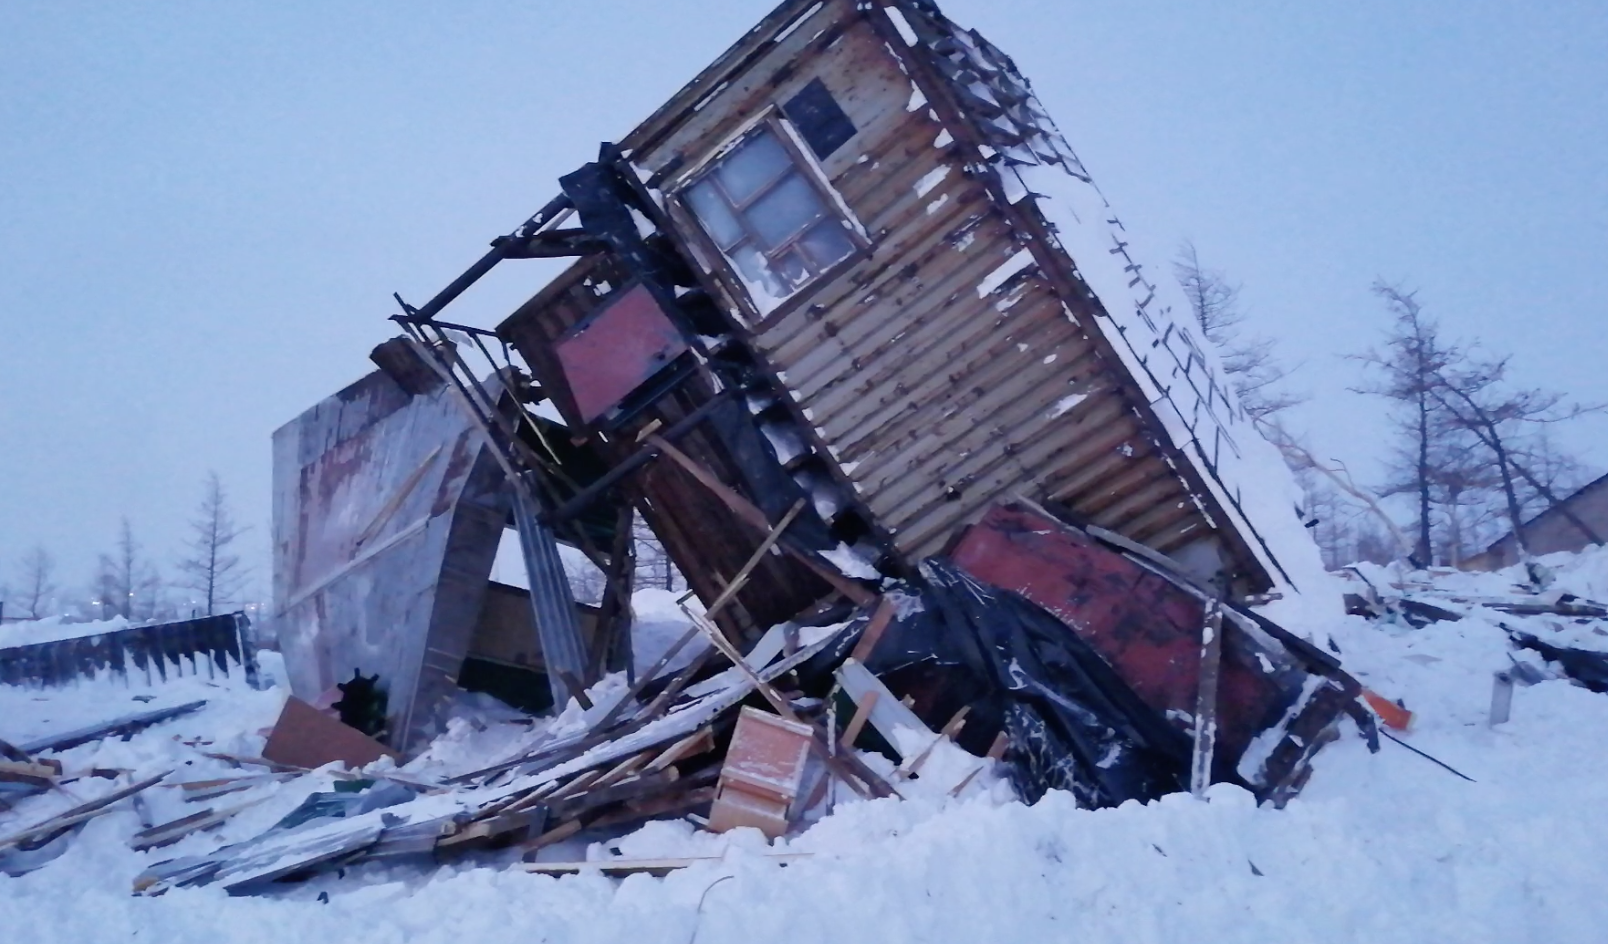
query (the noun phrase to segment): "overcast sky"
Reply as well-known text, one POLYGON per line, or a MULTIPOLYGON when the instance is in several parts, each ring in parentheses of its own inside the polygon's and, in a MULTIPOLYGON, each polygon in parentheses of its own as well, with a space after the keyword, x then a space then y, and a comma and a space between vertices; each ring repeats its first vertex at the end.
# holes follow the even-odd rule
MULTIPOLYGON (((64 583, 83 584, 122 516, 169 570, 208 469, 220 472, 258 548, 267 547, 271 431, 368 370, 367 351, 387 336, 392 290, 420 304, 556 192, 556 178, 595 156, 598 141, 620 137, 769 10, 766 0, 460 3, 251 0, 149 4, 8 0, 0 9, 0 574, 35 542, 57 553, 64 583)), ((1608 20, 1602 0, 1434 0, 1328 3, 951 0, 944 9, 1012 54, 1126 223, 1165 259, 1185 237, 1207 263, 1242 283, 1255 330, 1276 338, 1309 402, 1294 418, 1323 449, 1373 476, 1383 443, 1382 405, 1347 392, 1355 370, 1338 355, 1366 347, 1386 323, 1367 287, 1377 276, 1410 284, 1450 331, 1513 353, 1521 380, 1608 402, 1603 327, 1608 287, 1608 20)), ((549 269, 513 262, 453 308, 452 318, 491 326, 543 283, 549 269)), ((1562 434, 1599 472, 1608 467, 1608 422, 1593 419, 1562 434)))

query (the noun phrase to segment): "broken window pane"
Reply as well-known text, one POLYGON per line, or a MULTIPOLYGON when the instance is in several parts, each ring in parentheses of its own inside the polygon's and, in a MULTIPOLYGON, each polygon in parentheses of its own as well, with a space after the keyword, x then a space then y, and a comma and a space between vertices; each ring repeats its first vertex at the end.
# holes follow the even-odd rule
POLYGON ((742 247, 732 253, 731 258, 751 291, 762 291, 771 298, 781 298, 788 294, 778 282, 771 269, 769 260, 757 249, 750 247, 742 247))
POLYGON ((799 174, 792 174, 753 203, 744 214, 766 248, 775 248, 794 236, 824 213, 824 203, 814 187, 799 174))
POLYGON ((810 274, 801 254, 796 251, 791 251, 777 257, 774 261, 774 268, 791 291, 806 282, 810 274))
POLYGON ((727 194, 736 204, 741 205, 791 167, 791 162, 785 148, 768 131, 756 134, 720 162, 716 173, 727 194))
POLYGON ((730 153, 716 161, 710 171, 682 191, 681 199, 740 275, 760 310, 766 311, 836 263, 850 256, 857 246, 838 210, 803 166, 809 159, 786 146, 771 127, 764 125, 730 153))

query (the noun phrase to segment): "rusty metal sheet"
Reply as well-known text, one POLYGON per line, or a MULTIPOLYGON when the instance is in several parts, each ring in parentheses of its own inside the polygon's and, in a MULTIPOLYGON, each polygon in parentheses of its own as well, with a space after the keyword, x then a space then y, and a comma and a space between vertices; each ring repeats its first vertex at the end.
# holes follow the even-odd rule
POLYGON ((293 692, 310 700, 356 672, 378 676, 387 693, 390 744, 405 754, 427 742, 438 730, 434 710, 451 691, 474 630, 497 547, 510 509, 510 493, 499 467, 445 388, 411 398, 386 375, 377 371, 322 402, 274 434, 274 617, 293 692))
POLYGON ((605 301, 598 311, 556 343, 555 352, 581 418, 590 424, 605 416, 631 394, 689 349, 683 337, 645 286, 638 285, 617 293, 605 301))
POLYGON ((287 699, 262 751, 262 758, 276 763, 311 769, 315 769, 337 760, 352 768, 360 768, 385 756, 401 760, 397 753, 357 730, 325 714, 299 698, 292 696, 287 699))
MULTIPOLYGON (((1055 615, 1101 655, 1145 702, 1177 723, 1194 715, 1199 684, 1204 606, 1200 597, 1096 543, 1083 534, 1023 504, 1011 503, 992 507, 981 521, 964 532, 950 553, 953 562, 981 581, 1019 593, 1055 615)), ((1225 626, 1224 649, 1219 679, 1218 748, 1213 767, 1217 779, 1233 779, 1237 762, 1257 734, 1276 722, 1297 693, 1306 674, 1264 673, 1240 630, 1225 626)))

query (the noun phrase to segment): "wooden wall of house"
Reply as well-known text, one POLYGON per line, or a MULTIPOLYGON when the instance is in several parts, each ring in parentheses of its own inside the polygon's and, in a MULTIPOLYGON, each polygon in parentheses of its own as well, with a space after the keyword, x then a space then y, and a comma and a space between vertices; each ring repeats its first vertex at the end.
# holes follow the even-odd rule
MULTIPOLYGON (((631 475, 622 487, 701 600, 707 604, 717 598, 762 542, 761 536, 683 468, 661 457, 631 475)), ((504 321, 497 330, 527 361, 545 392, 559 399, 567 395, 552 346, 599 305, 606 294, 626 283, 627 275, 610 255, 594 255, 575 263, 504 321)), ((732 603, 717 617, 722 629, 734 638, 748 637, 792 617, 831 592, 819 578, 789 558, 767 554, 732 603)), ((636 432, 655 420, 669 427, 710 400, 714 391, 705 377, 696 374, 606 439, 592 436, 592 444, 611 466, 623 461, 637 449, 636 432)), ((704 430, 693 430, 677 444, 728 485, 739 479, 718 440, 704 430)))
MULTIPOLYGON (((981 180, 987 168, 969 168, 953 135, 922 100, 892 46, 851 0, 829 0, 779 39, 747 49, 748 65, 700 102, 658 114, 624 142, 638 166, 663 176, 667 190, 765 109, 786 101, 812 79, 822 81, 857 128, 855 136, 821 163, 825 175, 866 229, 872 243, 869 255, 830 282, 805 288, 807 297, 762 320, 750 316, 750 336, 832 458, 842 482, 854 489, 898 551, 911 560, 940 550, 955 528, 998 498, 1019 494, 1063 503, 1085 519, 1161 550, 1215 561, 1221 541, 1140 419, 1119 367, 1076 321, 1045 275, 1031 265, 1013 271, 1024 244, 981 180)), ((721 283, 730 305, 738 307, 730 283, 721 283)), ((696 82, 684 96, 703 92, 696 82)))

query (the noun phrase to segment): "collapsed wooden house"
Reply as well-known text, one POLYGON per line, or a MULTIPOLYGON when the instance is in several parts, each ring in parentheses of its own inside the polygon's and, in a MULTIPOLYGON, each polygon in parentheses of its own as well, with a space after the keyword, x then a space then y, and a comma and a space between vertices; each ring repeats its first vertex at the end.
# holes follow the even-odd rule
MULTIPOLYGON (((558 182, 560 194, 429 302, 394 317, 406 334, 374 352, 380 370, 276 433, 275 608, 293 683, 313 693, 357 672, 382 674, 391 694, 389 741, 406 753, 430 737, 430 713, 491 636, 486 576, 503 526, 516 524, 530 577, 530 621, 502 631, 526 641, 523 668, 543 672, 557 704, 592 682, 629 647, 630 515, 644 517, 728 639, 749 646, 768 628, 847 604, 867 612, 885 581, 921 580, 922 561, 954 551, 964 558, 968 531, 1006 505, 1032 513, 989 517, 991 533, 1029 537, 1066 525, 1058 617, 1079 631, 1078 609, 1129 596, 1156 604, 1115 631, 1154 628, 1178 643, 1134 663, 1171 674, 1148 707, 1171 713, 1217 669, 1178 663, 1221 607, 1271 592, 1294 593, 1321 566, 1295 511, 1290 477, 1227 388, 1220 366, 1165 271, 1139 259, 1125 228, 1008 56, 925 0, 788 0, 628 135, 558 182), (574 256, 575 262, 491 331, 442 320, 443 310, 477 279, 506 260, 574 256), (579 546, 609 577, 602 607, 582 620, 564 581, 556 543, 579 546), (1096 554, 1125 555, 1123 566, 1082 566, 1096 554), (496 375, 488 382, 467 363, 478 351, 496 375)), ((1293 732, 1290 762, 1274 779, 1287 788, 1355 685, 1330 658, 1241 614, 1223 624, 1249 641, 1226 657, 1252 667, 1226 701, 1245 706, 1232 737, 1240 753, 1270 724, 1293 732), (1310 678, 1329 678, 1335 698, 1315 698, 1310 678)), ((985 567, 988 583, 1033 600, 1041 575, 1025 565, 985 567)))

